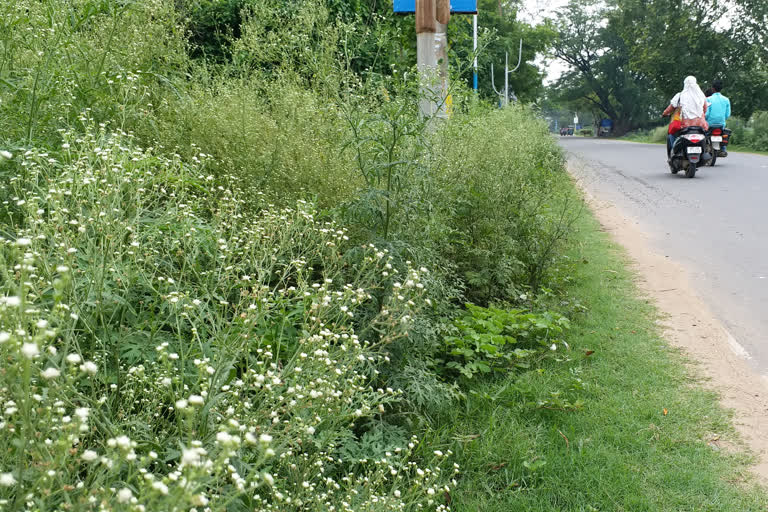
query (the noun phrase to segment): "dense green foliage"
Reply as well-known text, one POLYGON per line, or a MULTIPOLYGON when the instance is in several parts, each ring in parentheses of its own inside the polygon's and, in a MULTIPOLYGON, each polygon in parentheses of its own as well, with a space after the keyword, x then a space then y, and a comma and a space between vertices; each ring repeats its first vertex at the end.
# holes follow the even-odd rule
MULTIPOLYGON (((381 3, 326 0, 200 2, 83 0, 20 0, 0 5, 0 356, 6 362, 0 375, 0 506, 14 510, 222 510, 339 511, 448 510, 459 483, 457 459, 449 444, 418 441, 442 418, 472 404, 484 365, 524 379, 561 363, 568 348, 565 315, 583 311, 572 300, 546 301, 562 283, 563 250, 582 206, 563 170, 563 156, 531 109, 519 105, 501 111, 490 108, 455 78, 453 117, 438 124, 418 117, 411 49, 400 40, 411 37, 405 18, 393 18, 381 3)), ((533 96, 539 85, 536 70, 523 68, 516 92, 533 96)), ((545 390, 547 403, 577 411, 584 403, 561 398, 555 388, 545 390)), ((500 19, 515 37, 522 31, 507 3, 500 19)), ((533 475, 543 466, 535 457, 522 462, 533 475)), ((547 37, 544 31, 531 35, 530 52, 547 37)))
MULTIPOLYGON (((457 81, 454 118, 435 129, 418 117, 411 73, 392 73, 392 40, 401 20, 380 20, 378 12, 320 1, 191 3, 45 0, 0 5, 0 131, 2 179, 0 353, 8 363, 0 378, 4 417, 0 439, 0 500, 12 509, 175 510, 205 507, 215 510, 443 510, 455 468, 449 454, 422 447, 415 438, 437 408, 454 402, 463 394, 445 363, 451 347, 444 342, 465 302, 519 301, 544 285, 570 221, 568 187, 561 156, 543 125, 525 107, 493 112, 457 81)), ((531 356, 547 357, 548 346, 528 346, 531 356)))

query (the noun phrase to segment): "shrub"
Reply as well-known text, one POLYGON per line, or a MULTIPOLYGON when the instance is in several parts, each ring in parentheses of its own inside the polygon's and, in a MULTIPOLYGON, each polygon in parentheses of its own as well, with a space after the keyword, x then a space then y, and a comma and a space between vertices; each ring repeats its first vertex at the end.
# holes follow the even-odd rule
POLYGON ((435 237, 430 242, 438 253, 454 264, 467 286, 469 299, 483 305, 496 298, 515 298, 526 289, 537 290, 542 283, 572 222, 570 188, 567 175, 563 169, 563 155, 548 135, 546 125, 523 107, 512 107, 482 116, 468 116, 457 119, 438 133, 432 144, 435 172, 429 187, 423 187, 432 197, 423 199, 431 209, 430 214, 415 219, 412 228, 435 237))
POLYGON ((350 197, 359 184, 351 158, 340 150, 346 125, 336 107, 321 96, 290 81, 275 81, 268 84, 253 80, 222 79, 211 82, 191 85, 183 99, 172 99, 157 107, 156 117, 138 126, 136 133, 139 138, 156 146, 161 143, 167 150, 174 147, 185 159, 189 159, 202 149, 213 157, 208 169, 216 176, 234 175, 248 194, 254 197, 262 195, 275 204, 291 205, 298 198, 315 199, 321 207, 333 206, 350 197))
POLYGON ((424 299, 419 281, 424 271, 410 268, 395 293, 384 293, 392 279, 381 274, 390 256, 372 246, 351 247, 342 227, 318 219, 310 205, 301 203, 291 209, 264 208, 259 216, 244 215, 242 194, 205 173, 206 154, 197 154, 198 164, 186 164, 137 149, 128 136, 103 132, 80 135, 65 133, 61 155, 32 149, 0 168, 6 182, 3 242, 0 248, 0 353, 7 365, 0 375, 0 396, 4 405, 0 462, 3 481, 0 496, 6 506, 52 510, 74 503, 81 509, 121 509, 125 504, 163 511, 207 506, 213 509, 307 510, 348 502, 353 510, 390 510, 416 503, 428 504, 436 486, 445 484, 438 468, 420 467, 409 457, 417 444, 406 435, 389 436, 387 453, 371 452, 362 441, 376 435, 371 427, 399 399, 397 391, 371 388, 370 376, 380 361, 379 349, 403 335, 424 299), (379 334, 374 340, 358 337, 359 315, 379 334))
POLYGON ((666 141, 668 132, 668 126, 663 126, 653 129, 650 133, 650 142, 657 143, 663 143, 666 141))
POLYGON ((557 344, 562 343, 558 338, 569 325, 568 320, 560 315, 549 312, 537 314, 520 310, 504 310, 496 308, 483 308, 467 303, 467 312, 453 321, 453 334, 445 337, 445 344, 449 358, 445 368, 454 370, 466 378, 471 378, 477 374, 486 374, 496 371, 505 371, 511 368, 529 368, 532 356, 548 351, 557 349, 557 344))
POLYGON ((86 110, 99 121, 109 120, 124 127, 138 119, 146 117, 160 98, 174 90, 174 85, 182 76, 186 59, 184 41, 168 2, 156 0, 149 2, 125 2, 82 0, 71 1, 51 0, 45 2, 20 0, 0 3, 0 69, 4 71, 0 84, 0 134, 9 140, 30 144, 43 142, 56 146, 61 139, 57 129, 78 123, 82 112, 86 110))

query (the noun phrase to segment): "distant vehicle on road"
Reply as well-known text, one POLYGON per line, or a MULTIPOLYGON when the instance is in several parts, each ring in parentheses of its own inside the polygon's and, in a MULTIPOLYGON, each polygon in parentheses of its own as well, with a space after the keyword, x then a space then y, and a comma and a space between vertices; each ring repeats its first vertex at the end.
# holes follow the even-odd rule
POLYGON ((612 129, 613 123, 611 119, 602 119, 598 128, 597 136, 607 136, 611 133, 612 129))

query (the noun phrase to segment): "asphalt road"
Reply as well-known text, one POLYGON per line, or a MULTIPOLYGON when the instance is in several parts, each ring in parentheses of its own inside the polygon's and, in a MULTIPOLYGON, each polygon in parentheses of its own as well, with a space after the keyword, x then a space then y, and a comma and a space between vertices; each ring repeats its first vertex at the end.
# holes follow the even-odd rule
POLYGON ((655 249, 687 268, 694 288, 749 356, 750 363, 763 375, 768 376, 768 156, 730 152, 728 158, 719 158, 714 167, 700 167, 694 179, 686 179, 682 173, 673 176, 668 170, 664 146, 617 141, 574 137, 561 137, 560 142, 588 190, 599 200, 612 202, 647 235, 655 249))

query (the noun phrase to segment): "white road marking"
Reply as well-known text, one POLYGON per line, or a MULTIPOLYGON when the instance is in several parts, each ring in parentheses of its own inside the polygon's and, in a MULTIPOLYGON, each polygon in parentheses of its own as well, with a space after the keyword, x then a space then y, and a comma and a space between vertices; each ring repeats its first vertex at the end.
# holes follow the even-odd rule
POLYGON ((736 341, 736 340, 727 329, 724 329, 727 339, 729 346, 734 353, 738 356, 748 360, 752 358, 744 347, 736 341))

